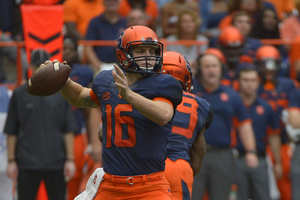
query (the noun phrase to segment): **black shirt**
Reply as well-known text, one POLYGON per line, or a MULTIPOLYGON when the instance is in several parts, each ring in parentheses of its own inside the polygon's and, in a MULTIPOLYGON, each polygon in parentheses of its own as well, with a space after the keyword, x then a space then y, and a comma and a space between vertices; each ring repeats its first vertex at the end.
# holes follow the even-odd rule
POLYGON ((17 136, 16 153, 16 159, 19 169, 42 170, 58 170, 62 169, 65 161, 65 146, 63 134, 69 132, 75 132, 77 127, 76 119, 69 103, 59 93, 46 97, 38 97, 30 95, 26 92, 27 85, 23 85, 15 89, 10 102, 4 133, 17 136))

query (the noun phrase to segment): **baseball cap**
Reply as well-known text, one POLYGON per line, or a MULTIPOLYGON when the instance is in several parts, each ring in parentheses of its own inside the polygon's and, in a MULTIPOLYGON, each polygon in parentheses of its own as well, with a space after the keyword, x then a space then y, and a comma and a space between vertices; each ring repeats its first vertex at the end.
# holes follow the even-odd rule
POLYGON ((50 60, 51 56, 49 52, 47 50, 40 48, 36 49, 31 52, 31 64, 36 65, 34 66, 38 66, 45 62, 46 60, 50 60))

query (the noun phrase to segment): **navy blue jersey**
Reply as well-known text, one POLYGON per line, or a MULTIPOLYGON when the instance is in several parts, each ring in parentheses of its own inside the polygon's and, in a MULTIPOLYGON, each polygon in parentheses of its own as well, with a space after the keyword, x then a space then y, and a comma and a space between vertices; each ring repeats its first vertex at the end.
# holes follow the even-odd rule
POLYGON ((190 150, 194 142, 196 137, 201 131, 204 127, 207 128, 210 126, 212 119, 212 113, 210 105, 207 101, 193 94, 183 91, 183 99, 181 104, 177 107, 175 115, 173 121, 172 133, 170 135, 168 139, 167 152, 167 157, 174 161, 178 159, 183 159, 189 162, 190 160, 190 150))
MULTIPOLYGON (((274 89, 269 89, 267 88, 263 85, 261 85, 258 91, 260 97, 261 97, 269 102, 269 103, 277 113, 277 115, 280 115, 283 109, 287 108, 288 104, 289 95, 292 90, 296 88, 294 81, 292 79, 285 77, 278 77, 277 79, 277 83, 274 89)), ((281 138, 283 143, 284 143, 289 140, 288 139, 286 131, 283 123, 281 123, 281 138)))
MULTIPOLYGON (((272 108, 269 103, 261 98, 257 98, 255 102, 251 105, 247 107, 248 112, 252 120, 252 124, 255 135, 257 149, 258 153, 265 153, 266 149, 267 137, 269 135, 275 134, 279 134, 280 133, 279 126, 279 116, 275 114, 273 109, 272 108)), ((239 151, 245 153, 245 151, 239 137, 238 138, 238 143, 236 147, 239 151)))
MULTIPOLYGON (((90 86, 93 81, 93 71, 88 66, 79 64, 74 64, 71 69, 70 76, 70 77, 73 81, 78 83, 83 86, 86 87, 90 86)), ((75 113, 78 124, 78 128, 74 135, 76 135, 80 134, 84 132, 86 127, 85 120, 85 116, 84 109, 80 108, 77 108, 73 107, 73 109, 75 113)))
MULTIPOLYGON (((165 165, 167 141, 169 135, 171 131, 172 124, 172 120, 162 127, 144 116, 130 104, 120 97, 111 71, 112 70, 100 72, 95 79, 92 86, 92 90, 96 94, 101 107, 103 124, 103 149, 102 154, 104 171, 114 175, 128 176, 135 175, 148 174, 164 170, 165 165)), ((150 76, 139 80, 130 86, 131 90, 153 101, 157 97, 168 99, 173 105, 175 110, 182 100, 182 89, 180 83, 170 75, 162 74, 150 76)))
POLYGON ((206 143, 214 146, 221 147, 231 147, 236 145, 236 125, 250 121, 251 121, 246 109, 238 93, 231 88, 226 86, 220 85, 219 88, 212 92, 205 90, 195 79, 193 85, 194 86, 193 93, 201 97, 207 101, 211 105, 214 115, 212 123, 210 128, 206 131, 204 135, 206 140, 206 143))
POLYGON ((260 96, 261 97, 269 102, 273 107, 274 108, 276 108, 278 113, 279 113, 288 106, 288 100, 289 96, 288 96, 291 91, 296 88, 294 81, 292 79, 285 77, 278 77, 277 80, 277 84, 275 88, 271 90, 266 89, 263 85, 261 85, 258 91, 258 92, 260 96))

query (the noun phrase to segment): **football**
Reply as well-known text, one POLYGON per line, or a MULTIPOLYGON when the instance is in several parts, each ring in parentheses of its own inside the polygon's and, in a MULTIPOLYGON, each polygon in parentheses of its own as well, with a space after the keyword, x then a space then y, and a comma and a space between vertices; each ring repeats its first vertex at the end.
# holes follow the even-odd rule
POLYGON ((70 74, 71 68, 69 65, 66 65, 58 62, 52 63, 52 62, 38 68, 32 75, 29 79, 27 83, 27 93, 32 95, 39 96, 48 96, 53 94, 59 91, 64 86, 68 79, 70 74))

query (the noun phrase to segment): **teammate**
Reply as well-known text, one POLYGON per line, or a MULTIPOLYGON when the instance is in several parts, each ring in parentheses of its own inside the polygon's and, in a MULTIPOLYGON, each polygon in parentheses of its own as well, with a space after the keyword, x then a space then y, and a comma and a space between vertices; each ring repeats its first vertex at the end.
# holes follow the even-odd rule
POLYGON ((204 137, 204 131, 210 126, 213 116, 209 103, 203 99, 190 93, 192 89, 192 77, 191 68, 189 63, 184 56, 179 53, 172 51, 164 52, 164 58, 162 70, 162 74, 170 74, 180 82, 184 91, 183 92, 183 102, 177 107, 175 116, 173 122, 172 132, 168 138, 166 168, 165 171, 166 179, 169 181, 173 200, 177 200, 190 199, 192 190, 193 180, 193 175, 195 175, 199 172, 203 158, 204 158, 206 150, 206 145, 204 137))
POLYGON ((100 107, 102 112, 103 130, 103 168, 106 173, 95 198, 97 200, 132 199, 167 200, 171 199, 171 195, 168 181, 164 177, 167 141, 172 125, 172 120, 176 107, 182 102, 182 89, 180 83, 174 78, 168 75, 162 74, 157 74, 161 71, 163 52, 163 44, 158 41, 158 37, 150 28, 143 26, 133 26, 128 28, 122 33, 117 41, 116 52, 116 56, 120 66, 114 64, 115 70, 104 71, 97 75, 94 81, 91 89, 83 87, 69 79, 65 86, 62 88, 61 93, 73 106, 86 108, 93 107, 100 107))
POLYGON ((211 106, 214 113, 214 118, 211 126, 204 134, 207 145, 207 152, 202 164, 201 171, 195 176, 192 195, 193 199, 202 199, 206 189, 208 189, 210 200, 228 200, 231 187, 234 183, 235 169, 235 164, 232 149, 236 143, 236 131, 237 129, 247 152, 245 156, 247 165, 251 167, 256 167, 258 163, 256 152, 256 146, 250 118, 239 96, 232 88, 221 85, 222 68, 221 61, 214 54, 206 54, 200 57, 198 64, 199 73, 193 83, 193 93, 205 99, 211 106))
POLYGON ((250 65, 241 70, 238 75, 239 87, 240 85, 239 93, 248 112, 252 120, 252 125, 254 130, 257 149, 257 154, 259 158, 259 164, 257 168, 249 168, 246 164, 244 159, 246 152, 240 140, 239 139, 236 148, 239 152, 239 158, 236 160, 237 170, 238 200, 246 200, 252 197, 254 199, 262 199, 266 200, 271 199, 269 191, 269 180, 266 156, 266 144, 268 143, 271 147, 275 160, 274 171, 276 178, 281 178, 282 172, 282 166, 280 152, 280 147, 281 143, 279 133, 280 133, 279 124, 279 116, 275 114, 271 106, 264 100, 258 96, 257 92, 259 85, 259 76, 255 68, 250 65))

